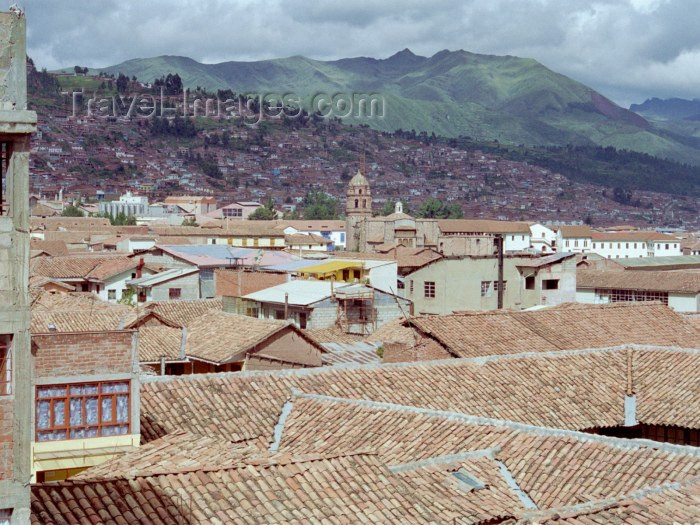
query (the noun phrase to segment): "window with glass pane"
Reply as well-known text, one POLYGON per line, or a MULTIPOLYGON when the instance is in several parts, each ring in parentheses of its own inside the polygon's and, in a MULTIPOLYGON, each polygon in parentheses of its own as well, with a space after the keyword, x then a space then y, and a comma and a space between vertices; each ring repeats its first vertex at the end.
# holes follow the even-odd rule
POLYGON ((130 426, 130 381, 38 386, 36 392, 36 441, 48 441, 110 436, 128 434, 130 426))
POLYGON ((11 341, 12 336, 0 334, 0 396, 12 394, 12 350, 11 341))

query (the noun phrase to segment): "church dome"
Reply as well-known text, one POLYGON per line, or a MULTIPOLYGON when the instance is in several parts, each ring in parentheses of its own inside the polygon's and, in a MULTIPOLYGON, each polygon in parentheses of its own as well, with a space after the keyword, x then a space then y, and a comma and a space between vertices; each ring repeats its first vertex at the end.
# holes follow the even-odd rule
POLYGON ((361 172, 359 169, 358 172, 353 176, 348 185, 349 186, 368 186, 369 184, 366 178, 361 172))

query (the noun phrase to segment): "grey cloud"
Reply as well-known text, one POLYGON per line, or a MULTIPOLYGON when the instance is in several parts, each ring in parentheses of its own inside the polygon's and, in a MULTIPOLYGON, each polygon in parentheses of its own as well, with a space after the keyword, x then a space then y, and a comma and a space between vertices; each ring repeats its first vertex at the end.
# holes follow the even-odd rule
POLYGON ((134 0, 26 0, 29 52, 39 66, 53 69, 77 64, 98 67, 115 64, 125 60, 166 54, 187 56, 203 62, 234 60, 257 60, 299 55, 325 60, 356 56, 387 57, 406 47, 419 54, 430 55, 442 49, 464 49, 478 53, 515 55, 534 58, 554 70, 590 85, 620 103, 627 104, 651 96, 697 97, 700 74, 696 59, 700 59, 700 3, 681 0, 456 0, 370 0, 236 1, 152 0, 140 3, 134 0))

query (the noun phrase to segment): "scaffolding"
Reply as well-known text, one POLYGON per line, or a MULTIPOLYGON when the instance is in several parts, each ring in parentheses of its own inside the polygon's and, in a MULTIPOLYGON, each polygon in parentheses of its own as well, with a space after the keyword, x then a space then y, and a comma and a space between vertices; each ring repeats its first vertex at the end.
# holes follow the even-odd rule
POLYGON ((377 315, 374 305, 375 298, 373 289, 362 285, 351 285, 335 292, 334 296, 337 303, 337 310, 336 325, 345 333, 365 336, 370 334, 376 329, 377 315))

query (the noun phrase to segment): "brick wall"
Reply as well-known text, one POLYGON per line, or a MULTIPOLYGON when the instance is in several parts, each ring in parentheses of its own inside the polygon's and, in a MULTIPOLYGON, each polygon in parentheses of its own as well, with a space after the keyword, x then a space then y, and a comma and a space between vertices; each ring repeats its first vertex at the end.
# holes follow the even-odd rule
POLYGON ((13 398, 8 396, 6 397, 0 397, 0 479, 11 479, 12 475, 13 451, 13 398))
POLYGON ((71 333, 62 333, 39 335, 32 335, 32 352, 34 363, 34 373, 36 379, 62 376, 83 375, 110 373, 130 373, 132 369, 132 331, 119 331, 117 332, 71 333))

